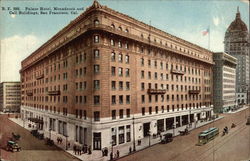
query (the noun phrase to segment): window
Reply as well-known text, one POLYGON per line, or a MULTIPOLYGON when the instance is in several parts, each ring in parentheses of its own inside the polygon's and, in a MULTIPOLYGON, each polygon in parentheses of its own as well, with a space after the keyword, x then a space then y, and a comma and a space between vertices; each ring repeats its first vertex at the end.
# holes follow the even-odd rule
POLYGON ((94 89, 96 90, 100 89, 100 80, 94 80, 94 89))
POLYGON ((141 95, 141 103, 145 103, 145 95, 141 95))
POLYGON ((119 104, 123 104, 123 95, 120 95, 119 98, 119 104))
POLYGON ((149 107, 149 114, 152 114, 152 107, 149 107))
POLYGON ((127 63, 128 65, 129 61, 129 56, 127 54, 125 57, 125 63, 127 63))
POLYGON ((130 90, 130 82, 126 82, 126 90, 130 90))
POLYGON ((112 104, 116 104, 116 96, 114 95, 112 95, 112 104))
POLYGON ((141 83, 141 90, 145 90, 145 83, 141 83))
POLYGON ((111 54, 111 61, 115 61, 115 53, 113 51, 111 54))
POLYGON ((144 58, 141 58, 141 66, 144 66, 144 58))
POLYGON ((144 71, 141 71, 141 77, 143 80, 144 76, 144 71))
POLYGON ((119 67, 118 70, 118 74, 119 76, 123 76, 123 68, 119 67))
POLYGON ((118 42, 118 47, 121 48, 122 46, 122 44, 119 40, 118 42))
POLYGON ((130 104, 130 95, 126 95, 126 103, 129 104, 130 104))
POLYGON ((123 82, 121 81, 119 81, 119 90, 123 90, 123 82))
POLYGON ((123 117, 123 109, 120 109, 119 112, 120 119, 124 118, 123 117))
POLYGON ((121 53, 118 55, 118 61, 121 62, 123 61, 123 57, 121 53))
POLYGON ((116 118, 116 110, 112 110, 112 120, 115 120, 116 118))
POLYGON ((99 50, 95 49, 94 52, 94 58, 96 59, 100 57, 100 55, 99 50))
POLYGON ((128 49, 129 48, 128 43, 125 43, 124 45, 125 49, 128 49))
POLYGON ((128 119, 130 116, 130 109, 126 109, 126 115, 128 119))
POLYGON ((97 25, 99 24, 99 20, 94 20, 94 24, 97 25))
POLYGON ((99 111, 95 111, 94 114, 94 121, 100 121, 100 112, 99 111))
POLYGON ((125 136, 124 131, 124 126, 120 127, 119 128, 119 144, 121 144, 125 142, 125 138, 124 134, 125 136))
POLYGON ((94 41, 95 43, 99 43, 99 35, 95 35, 94 37, 94 41))
POLYGON ((112 38, 110 42, 112 46, 115 46, 115 43, 113 39, 112 38))
POLYGON ((115 76, 116 70, 115 72, 115 67, 111 67, 111 75, 114 76, 115 76))
POLYGON ((142 110, 142 115, 145 115, 145 107, 143 107, 142 110))
POLYGON ((130 142, 131 140, 131 132, 130 128, 131 130, 130 125, 127 125, 126 128, 126 138, 127 142, 130 142))
POLYGON ((112 140, 112 144, 114 147, 117 143, 116 135, 117 136, 116 128, 111 128, 112 140))
POLYGON ((148 79, 151 79, 151 72, 148 72, 148 79))
POLYGON ((100 103, 100 96, 94 96, 94 103, 95 105, 99 105, 100 103))
POLYGON ((156 106, 155 108, 155 112, 157 115, 158 111, 158 106, 156 106))
POLYGON ((94 73, 96 74, 100 72, 100 66, 98 65, 94 65, 94 73))
POLYGON ((126 67, 125 73, 126 77, 129 77, 130 75, 130 70, 127 68, 126 67))
POLYGON ((115 90, 116 88, 116 83, 117 82, 113 81, 111 83, 112 90, 115 90))

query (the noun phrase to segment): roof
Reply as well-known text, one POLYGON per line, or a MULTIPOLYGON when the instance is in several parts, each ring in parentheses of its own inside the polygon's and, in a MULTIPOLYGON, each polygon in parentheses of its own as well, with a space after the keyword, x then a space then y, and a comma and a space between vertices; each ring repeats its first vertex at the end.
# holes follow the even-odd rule
POLYGON ((239 9, 238 7, 238 11, 237 11, 235 20, 230 24, 227 30, 227 32, 233 32, 244 31, 248 31, 246 24, 241 20, 240 11, 239 13, 239 9))

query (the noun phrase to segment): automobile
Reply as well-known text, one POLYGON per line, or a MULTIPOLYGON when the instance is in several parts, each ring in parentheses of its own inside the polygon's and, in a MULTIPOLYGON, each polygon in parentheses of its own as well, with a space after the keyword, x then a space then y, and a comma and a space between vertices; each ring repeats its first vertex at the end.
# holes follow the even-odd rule
POLYGON ((163 135, 163 140, 162 138, 161 143, 165 144, 166 143, 174 141, 173 140, 173 134, 171 133, 165 133, 167 134, 163 135))
POLYGON ((250 125, 250 116, 248 116, 247 120, 246 125, 250 125))
POLYGON ((21 149, 21 148, 16 142, 12 141, 8 141, 7 144, 7 151, 11 151, 14 152, 16 150, 18 153, 21 149))

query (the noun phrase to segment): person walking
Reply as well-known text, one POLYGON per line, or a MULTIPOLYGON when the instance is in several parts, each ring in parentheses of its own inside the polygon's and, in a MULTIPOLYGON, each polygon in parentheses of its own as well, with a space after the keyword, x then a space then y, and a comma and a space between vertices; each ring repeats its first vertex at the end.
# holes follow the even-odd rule
POLYGON ((117 150, 116 155, 117 158, 119 158, 119 152, 120 154, 119 150, 117 150))

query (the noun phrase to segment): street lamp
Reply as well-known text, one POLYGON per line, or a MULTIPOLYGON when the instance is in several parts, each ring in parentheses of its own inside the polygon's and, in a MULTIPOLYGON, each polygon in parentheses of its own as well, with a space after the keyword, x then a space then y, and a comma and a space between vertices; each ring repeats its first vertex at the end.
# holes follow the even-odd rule
POLYGON ((66 141, 66 148, 64 149, 68 150, 68 144, 67 146, 68 142, 68 135, 65 135, 66 141))
POLYGON ((133 121, 133 149, 134 153, 136 150, 135 137, 135 125, 134 118, 135 120, 134 115, 132 119, 133 121))

